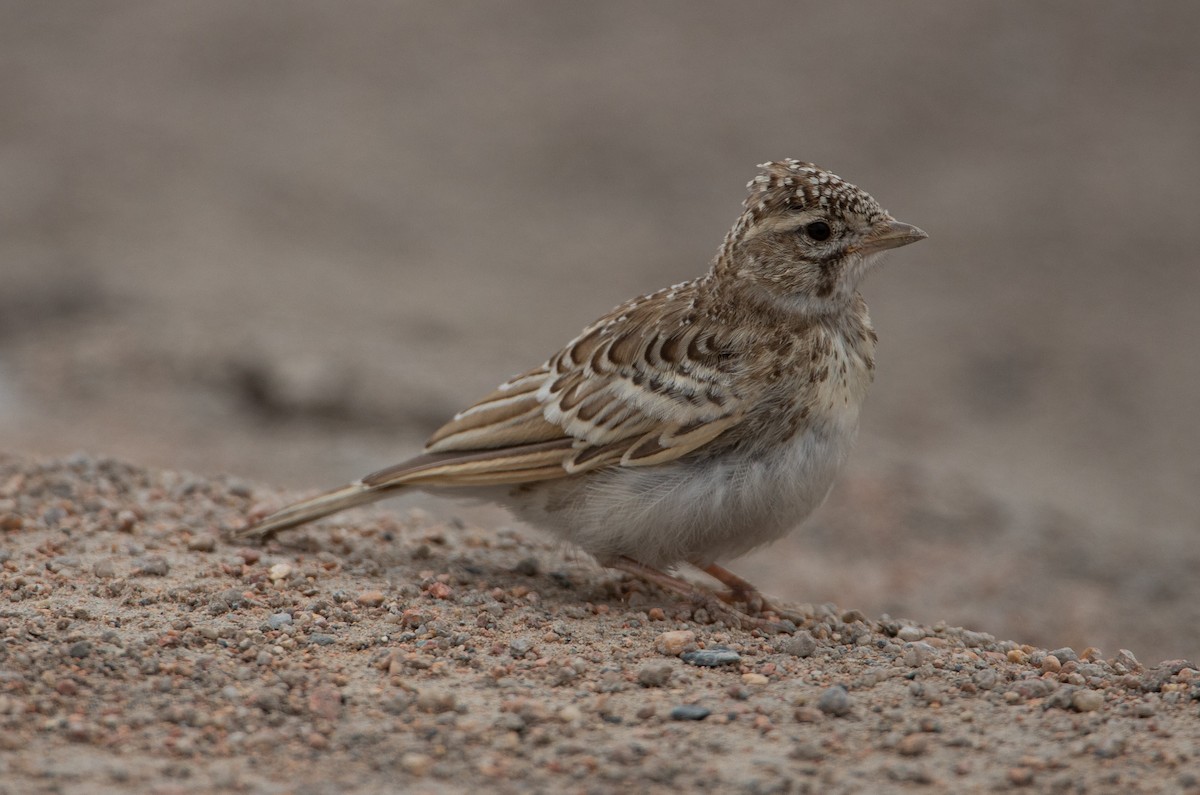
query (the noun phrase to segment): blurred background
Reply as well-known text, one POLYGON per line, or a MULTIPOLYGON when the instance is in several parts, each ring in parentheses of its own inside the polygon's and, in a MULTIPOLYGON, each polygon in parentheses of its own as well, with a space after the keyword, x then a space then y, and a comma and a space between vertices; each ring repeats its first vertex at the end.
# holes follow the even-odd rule
MULTIPOLYGON (((1027 643, 1133 649, 1144 660, 1200 655, 1200 329, 1197 218, 1200 213, 1200 4, 1073 2, 603 2, 105 2, 27 0, 0 5, 0 451, 46 458, 84 449, 158 467, 232 473, 294 491, 333 486, 411 454, 443 419, 508 376, 539 362, 618 301, 704 272, 761 161, 789 157, 811 160, 866 188, 897 216, 929 231, 930 240, 898 252, 864 287, 880 337, 877 378, 847 475, 805 530, 735 568, 781 596, 968 626, 1027 643)), ((447 514, 465 509, 417 495, 406 503, 447 514)))

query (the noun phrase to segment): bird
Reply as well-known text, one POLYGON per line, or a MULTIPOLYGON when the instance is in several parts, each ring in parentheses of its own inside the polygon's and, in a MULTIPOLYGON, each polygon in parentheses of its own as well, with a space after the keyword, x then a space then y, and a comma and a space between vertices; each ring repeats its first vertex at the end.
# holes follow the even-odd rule
POLYGON ((242 542, 262 542, 283 530, 413 489, 498 503, 526 522, 590 554, 601 564, 656 584, 737 627, 781 631, 795 615, 767 600, 753 585, 721 564, 790 533, 823 502, 851 448, 874 369, 877 338, 859 285, 885 252, 927 238, 925 231, 896 219, 865 191, 813 163, 787 159, 759 164, 739 215, 703 276, 624 302, 593 323, 545 362, 508 380, 434 431, 420 454, 342 487, 284 507, 235 533, 242 542), (729 590, 716 592, 698 587, 675 572, 686 563, 708 574, 729 590))

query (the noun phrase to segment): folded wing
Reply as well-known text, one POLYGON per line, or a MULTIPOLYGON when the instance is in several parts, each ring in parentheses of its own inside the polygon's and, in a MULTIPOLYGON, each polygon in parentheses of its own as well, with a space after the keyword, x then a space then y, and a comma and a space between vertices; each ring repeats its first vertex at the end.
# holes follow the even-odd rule
POLYGON ((738 379, 741 364, 711 325, 702 330, 695 323, 691 284, 668 289, 623 305, 595 323, 546 364, 514 378, 455 417, 431 436, 423 455, 368 476, 362 483, 373 488, 407 484, 438 486, 508 484, 559 478, 606 466, 634 467, 666 463, 692 453, 737 423, 753 400, 738 379))

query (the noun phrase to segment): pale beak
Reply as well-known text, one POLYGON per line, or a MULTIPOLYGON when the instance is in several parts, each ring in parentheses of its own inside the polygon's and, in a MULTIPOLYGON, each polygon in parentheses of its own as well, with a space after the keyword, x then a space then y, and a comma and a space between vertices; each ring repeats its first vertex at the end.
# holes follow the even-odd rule
POLYGON ((856 247, 859 252, 866 254, 874 253, 899 247, 919 241, 928 237, 927 233, 915 226, 894 220, 890 220, 876 226, 872 232, 856 247))

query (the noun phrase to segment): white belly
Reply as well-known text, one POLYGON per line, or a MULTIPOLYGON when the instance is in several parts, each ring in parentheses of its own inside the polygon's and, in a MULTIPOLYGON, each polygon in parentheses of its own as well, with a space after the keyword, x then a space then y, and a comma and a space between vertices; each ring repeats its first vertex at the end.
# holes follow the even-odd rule
POLYGON ((779 538, 803 521, 824 499, 851 445, 857 411, 836 425, 823 424, 802 432, 773 454, 637 468, 623 468, 589 474, 586 478, 553 481, 504 500, 521 518, 575 544, 605 563, 623 555, 660 569, 685 561, 704 565, 737 556, 779 538))

